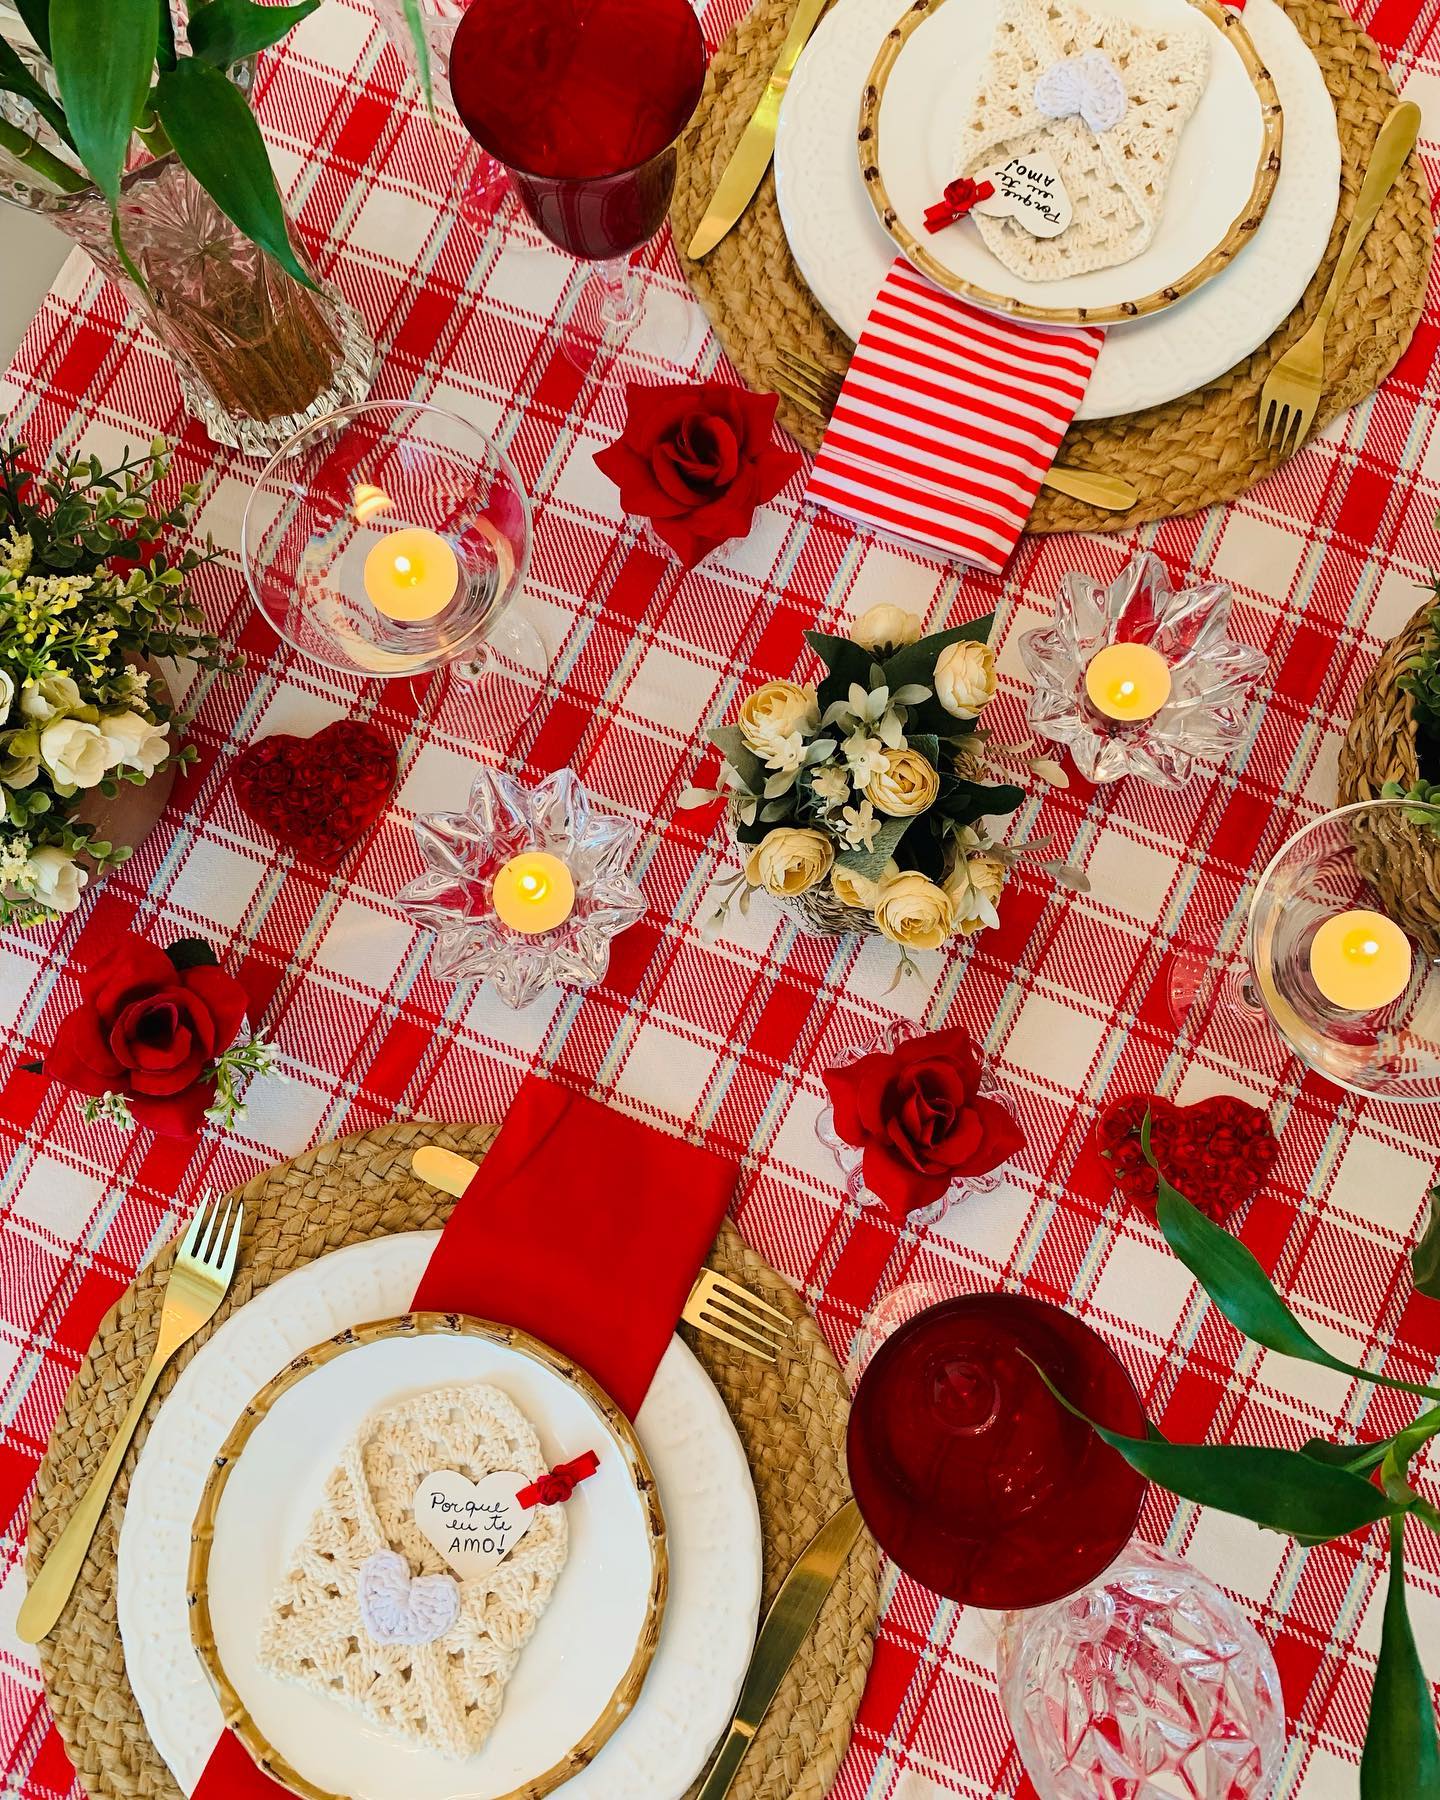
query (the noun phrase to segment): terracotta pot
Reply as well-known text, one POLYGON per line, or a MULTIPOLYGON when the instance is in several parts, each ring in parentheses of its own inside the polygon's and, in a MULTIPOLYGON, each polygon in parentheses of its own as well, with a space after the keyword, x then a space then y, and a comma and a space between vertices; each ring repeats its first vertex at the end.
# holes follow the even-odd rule
MULTIPOLYGON (((123 782, 114 796, 107 796, 94 788, 85 795, 71 817, 93 826, 97 838, 137 850, 157 824, 172 794, 178 769, 172 764, 141 786, 123 782)), ((173 696, 161 666, 152 658, 138 660, 137 667, 144 669, 173 702, 173 696)), ((93 858, 82 855, 78 860, 90 875, 92 889, 99 878, 93 858)))

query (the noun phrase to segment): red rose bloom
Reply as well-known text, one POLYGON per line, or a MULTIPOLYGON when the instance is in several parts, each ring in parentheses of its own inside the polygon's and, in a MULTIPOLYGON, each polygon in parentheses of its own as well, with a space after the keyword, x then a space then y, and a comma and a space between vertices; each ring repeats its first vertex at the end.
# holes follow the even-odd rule
POLYGON ((625 512, 649 519, 657 533, 688 569, 721 543, 749 531, 755 508, 776 496, 800 464, 799 456, 770 442, 778 398, 716 383, 651 387, 633 383, 627 386, 627 417, 620 439, 594 456, 597 467, 617 485, 625 512))
POLYGON ((1182 1107, 1157 1097, 1132 1095, 1116 1098, 1101 1112, 1096 1122, 1096 1144, 1113 1170, 1116 1188, 1124 1199, 1138 1205, 1154 1219, 1158 1187, 1156 1171, 1144 1157, 1140 1133, 1147 1111, 1151 1118, 1151 1149, 1167 1181, 1216 1224, 1255 1195, 1278 1157, 1278 1145, 1267 1113, 1235 1096, 1220 1096, 1182 1107))
POLYGON ((983 1063, 967 1031, 960 1026, 908 1039, 891 1054, 876 1053, 825 1073, 824 1078, 833 1103, 836 1133, 847 1143, 864 1149, 863 1179, 897 1221, 938 1199, 955 1179, 987 1173, 1024 1147, 1024 1136, 1015 1120, 1003 1106, 978 1092, 983 1063))
POLYGON ((238 982, 215 965, 198 965, 178 970, 166 953, 134 934, 126 934, 81 976, 82 1003, 61 1022, 44 1064, 45 1073, 86 1095, 121 1094, 136 1121, 164 1136, 194 1136, 215 1093, 215 1082, 202 1076, 205 1068, 233 1044, 245 1016, 246 996, 238 982))

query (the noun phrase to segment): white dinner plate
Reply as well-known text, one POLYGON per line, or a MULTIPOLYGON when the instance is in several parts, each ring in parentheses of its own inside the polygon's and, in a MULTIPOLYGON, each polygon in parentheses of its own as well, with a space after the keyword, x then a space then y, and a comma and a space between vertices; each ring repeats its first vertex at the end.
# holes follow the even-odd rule
MULTIPOLYGON (((1284 157, 1274 196, 1249 248, 1196 292, 1167 310, 1110 328, 1077 418, 1107 418, 1162 404, 1224 374, 1265 340, 1297 304, 1326 249, 1338 199, 1340 156, 1334 111, 1319 67, 1276 0, 1248 0, 1244 25, 1275 81, 1284 111, 1284 157)), ((822 307, 849 338, 858 338, 878 288, 897 253, 865 194, 855 150, 859 98, 881 40, 894 22, 895 0, 838 0, 808 45, 788 88, 780 116, 774 163, 781 220, 798 268, 822 307)), ((932 25, 956 9, 946 5, 932 25)))
MULTIPOLYGON (((185 1593, 191 1521, 213 1458, 248 1401, 301 1351, 353 1325, 406 1310, 438 1235, 414 1232, 348 1247, 276 1281, 224 1323, 184 1371, 149 1432, 131 1487, 119 1545, 117 1600, 127 1671, 149 1733, 186 1795, 193 1792, 222 1727, 220 1710, 191 1645, 185 1593)), ((654 1471, 667 1526, 671 1586, 657 1651, 636 1708, 587 1768, 562 1788, 567 1800, 680 1800, 727 1723, 752 1649, 760 1594, 761 1542, 757 1508, 743 1449, 720 1397, 692 1354, 675 1338, 667 1350, 634 1425, 654 1471)), ((264 1733, 288 1757, 294 1733, 305 1732, 300 1768, 321 1784, 371 1800, 490 1800, 501 1764, 480 1768, 493 1746, 518 1755, 552 1693, 578 1719, 617 1653, 623 1666, 634 1647, 598 1650, 585 1619, 617 1597, 606 1562, 582 1551, 593 1523, 583 1484, 572 1501, 575 1541, 550 1606, 520 1660, 495 1731, 479 1757, 462 1764, 404 1749, 349 1713, 254 1671, 246 1697, 265 1706, 264 1733)), ((384 1398, 390 1377, 374 1363, 360 1380, 344 1379, 316 1413, 297 1414, 254 1466, 254 1499, 283 1493, 269 1550, 262 1530, 238 1530, 222 1594, 212 1568, 212 1607, 226 1673, 236 1680, 285 1557, 308 1523, 319 1479, 359 1417, 384 1398)), ((546 1453, 571 1449, 571 1428, 539 1389, 523 1394, 512 1386, 513 1370, 505 1384, 536 1421, 546 1453)), ((407 1384, 429 1386, 457 1369, 453 1354, 428 1373, 413 1366, 407 1384)), ((360 1370, 374 1347, 338 1358, 329 1368, 360 1370)), ((548 1751, 570 1727, 544 1732, 548 1751)), ((290 1391, 297 1398, 320 1379, 317 1373, 290 1391)), ((231 1480, 243 1476, 248 1447, 231 1480)))

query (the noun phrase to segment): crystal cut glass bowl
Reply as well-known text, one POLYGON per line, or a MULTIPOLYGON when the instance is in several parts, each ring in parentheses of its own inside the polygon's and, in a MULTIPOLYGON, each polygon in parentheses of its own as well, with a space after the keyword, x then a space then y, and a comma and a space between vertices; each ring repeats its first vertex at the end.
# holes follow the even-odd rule
POLYGON ((1219 582, 1203 582, 1176 590, 1159 558, 1148 552, 1137 555, 1108 587, 1079 571, 1065 575, 1051 626, 1021 636, 1021 655, 1035 683, 1028 710, 1031 723, 1039 734, 1067 746, 1083 778, 1101 785, 1131 774, 1161 787, 1181 787, 1190 780, 1196 761, 1224 762, 1244 730, 1246 696, 1268 665, 1264 654, 1228 636, 1232 591, 1219 582), (1119 642, 1147 645, 1165 659, 1172 677, 1169 697, 1151 718, 1130 723, 1109 719, 1092 705, 1086 691, 1085 671, 1098 652, 1119 642))
POLYGON ((999 1631, 998 1668, 1002 1699, 1022 1761, 1040 1800, 1262 1800, 1271 1792, 1284 1752, 1286 1733, 1280 1680, 1271 1652, 1237 1606, 1196 1569, 1168 1553, 1134 1541, 1101 1581, 1049 1607, 1005 1614, 999 1631))
POLYGON ((644 895, 626 871, 636 843, 635 827, 597 809, 587 791, 570 770, 559 770, 531 789, 499 771, 480 769, 464 812, 421 815, 414 828, 426 869, 397 895, 397 906, 416 923, 437 933, 429 964, 437 979, 488 980, 506 1004, 520 1008, 552 986, 588 987, 605 977, 612 939, 645 913, 644 895), (506 926, 493 910, 493 878, 504 864, 528 849, 548 852, 566 864, 574 881, 574 906, 567 919, 552 930, 531 934, 506 926))

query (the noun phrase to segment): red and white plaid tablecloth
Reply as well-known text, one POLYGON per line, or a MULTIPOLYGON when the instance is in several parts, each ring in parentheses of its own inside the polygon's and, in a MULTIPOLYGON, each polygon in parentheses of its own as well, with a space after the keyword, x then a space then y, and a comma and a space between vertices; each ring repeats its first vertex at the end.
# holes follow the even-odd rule
MULTIPOLYGON (((1238 504, 1141 533, 1173 570, 1229 581, 1239 630, 1272 664, 1231 767, 1174 795, 1135 783, 1036 795, 1015 822, 1089 870, 1086 897, 1021 873, 993 930, 888 993, 894 959, 879 942, 807 940, 763 899, 711 940, 701 930, 734 855, 714 818, 674 809, 704 756, 704 736, 755 679, 812 672, 801 634, 886 600, 942 623, 996 608, 1007 735, 1024 730, 1019 634, 1041 620, 1067 567, 1115 573, 1132 545, 1113 539, 1025 539, 1006 579, 972 576, 799 507, 800 477, 740 541, 683 576, 623 517, 590 455, 619 430, 621 384, 582 385, 556 344, 581 273, 526 232, 483 242, 439 205, 445 178, 428 121, 401 88, 401 63, 359 0, 330 0, 262 70, 258 104, 284 189, 323 274, 359 306, 388 351, 376 393, 449 405, 499 437, 536 498, 536 548, 528 601, 554 653, 558 692, 527 717, 518 687, 483 717, 456 689, 417 708, 407 689, 351 688, 279 647, 244 599, 234 546, 251 466, 187 423, 170 368, 114 290, 72 258, 0 388, 0 408, 35 451, 114 450, 162 431, 179 439, 181 473, 201 486, 198 521, 228 552, 203 582, 211 620, 241 641, 247 673, 206 686, 193 735, 201 756, 155 836, 72 922, 0 943, 0 1521, 0 1792, 30 1800, 77 1792, 30 1655, 14 1641, 31 1479, 66 1389, 102 1313, 197 1199, 315 1142, 396 1119, 492 1119, 535 1067, 744 1159, 738 1225, 803 1291, 841 1358, 876 1292, 920 1276, 959 1291, 1013 1283, 1071 1306, 1115 1343, 1167 1434, 1296 1443, 1313 1431, 1394 1429, 1404 1403, 1239 1344, 1144 1220, 1115 1206, 1087 1144, 1097 1105, 1116 1092, 1242 1092, 1272 1109, 1283 1156, 1243 1233, 1308 1322, 1348 1357, 1427 1381, 1440 1366, 1440 1304, 1412 1297, 1403 1253, 1440 1155, 1440 1126, 1413 1111, 1356 1103, 1293 1066, 1260 1071, 1243 1045, 1176 1037, 1166 1012, 1164 968, 1177 941, 1240 942, 1246 883, 1290 831, 1334 800, 1337 748, 1362 675, 1418 602, 1417 585, 1439 557, 1438 304, 1385 388, 1238 504), (482 746, 533 775, 567 764, 639 826, 648 918, 618 941, 607 983, 583 997, 558 993, 515 1015, 482 992, 431 980, 425 940, 388 899, 417 866, 411 817, 461 800, 482 746), (284 1078, 256 1083, 247 1125, 191 1155, 143 1133, 79 1124, 71 1097, 20 1071, 75 993, 65 962, 100 924, 128 919, 164 940, 201 933, 261 991, 284 1078), (1030 1144, 1005 1184, 920 1236, 851 1212, 814 1131, 824 1067, 889 1009, 975 1029, 1021 1109, 1030 1144), (240 813, 222 778, 235 745, 276 730, 307 731, 346 713, 377 716, 405 737, 393 813, 340 879, 288 867, 240 813)), ((1384 1586, 1378 1535, 1313 1550, 1152 1493, 1142 1529, 1195 1560, 1248 1606, 1278 1659, 1293 1733, 1279 1800, 1352 1800, 1384 1586)), ((1000 1711, 984 1625, 887 1568, 884 1623, 857 1730, 836 1791, 842 1800, 979 1800, 1030 1795, 1000 1711)), ((1440 0, 1379 0, 1360 15, 1431 122, 1425 147, 1432 187, 1440 125, 1440 0)), ((1423 1659, 1440 1675, 1440 1541, 1412 1532, 1412 1610, 1423 1659)), ((705 25, 718 41, 741 0, 714 0, 705 25)), ((696 373, 719 360, 696 312, 696 373)), ((680 288, 668 248, 659 277, 680 288)))

